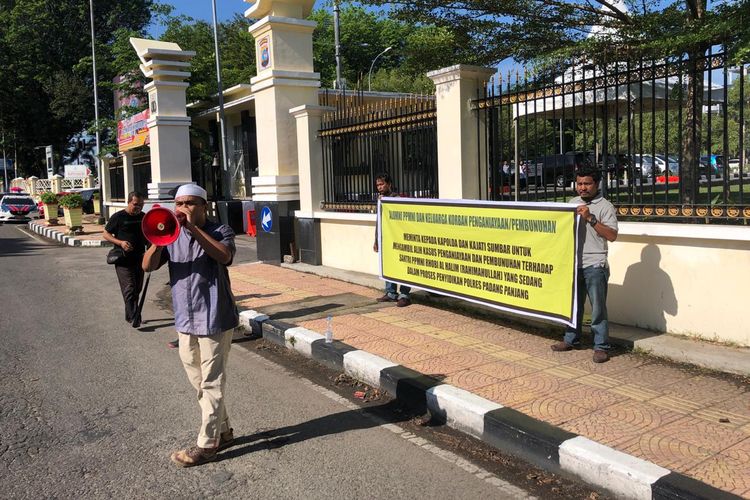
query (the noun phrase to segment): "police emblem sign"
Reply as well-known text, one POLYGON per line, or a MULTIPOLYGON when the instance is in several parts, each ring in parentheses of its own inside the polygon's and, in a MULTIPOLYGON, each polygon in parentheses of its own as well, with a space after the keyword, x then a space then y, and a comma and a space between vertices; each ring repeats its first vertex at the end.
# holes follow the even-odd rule
POLYGON ((258 40, 257 52, 258 56, 258 66, 262 71, 271 67, 270 37, 270 35, 266 35, 258 40))

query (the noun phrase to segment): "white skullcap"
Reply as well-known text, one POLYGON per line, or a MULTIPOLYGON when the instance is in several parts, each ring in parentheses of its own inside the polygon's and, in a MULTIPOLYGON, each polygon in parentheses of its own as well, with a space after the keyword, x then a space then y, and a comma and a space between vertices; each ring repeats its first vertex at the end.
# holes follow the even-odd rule
POLYGON ((206 190, 199 186, 195 184, 184 184, 179 187, 175 195, 175 199, 184 196, 196 196, 201 198, 205 201, 207 201, 207 194, 206 190))

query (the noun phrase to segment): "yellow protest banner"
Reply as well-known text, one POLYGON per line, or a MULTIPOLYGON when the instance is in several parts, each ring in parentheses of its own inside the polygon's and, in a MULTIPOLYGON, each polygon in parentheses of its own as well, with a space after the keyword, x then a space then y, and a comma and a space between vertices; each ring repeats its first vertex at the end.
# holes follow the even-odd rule
POLYGON ((385 280, 405 284, 487 305, 504 310, 574 326, 576 319, 576 299, 577 239, 575 205, 559 203, 511 203, 458 200, 430 200, 399 198, 382 198, 378 206, 378 217, 381 276, 385 280))

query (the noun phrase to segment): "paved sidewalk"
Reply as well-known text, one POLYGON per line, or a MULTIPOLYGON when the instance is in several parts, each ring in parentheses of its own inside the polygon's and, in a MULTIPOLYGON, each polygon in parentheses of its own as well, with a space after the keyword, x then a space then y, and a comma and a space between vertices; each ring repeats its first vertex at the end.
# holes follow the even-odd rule
POLYGON ((264 264, 248 264, 229 268, 239 307, 259 311, 276 320, 322 333, 326 330, 326 316, 331 314, 335 339, 461 389, 567 431, 737 495, 750 497, 750 390, 746 379, 679 366, 642 355, 618 353, 606 364, 593 364, 591 348, 558 354, 548 348, 554 339, 503 325, 502 320, 479 319, 468 314, 417 303, 404 309, 374 301, 382 292, 375 289, 264 264))

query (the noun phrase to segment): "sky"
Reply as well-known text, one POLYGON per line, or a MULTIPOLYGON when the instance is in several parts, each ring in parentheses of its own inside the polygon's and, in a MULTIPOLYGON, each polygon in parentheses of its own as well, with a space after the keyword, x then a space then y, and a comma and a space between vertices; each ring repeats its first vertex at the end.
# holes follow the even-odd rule
MULTIPOLYGON (((211 23, 212 21, 212 0, 160 0, 160 3, 169 4, 174 7, 173 13, 177 15, 185 15, 211 23)), ((217 17, 220 22, 231 19, 235 13, 243 14, 249 8, 254 4, 241 0, 216 0, 217 17)), ((152 36, 157 37, 163 32, 163 28, 156 26, 152 26, 149 32, 152 36)), ((317 0, 314 7, 316 8, 326 3, 322 0, 317 0)))

